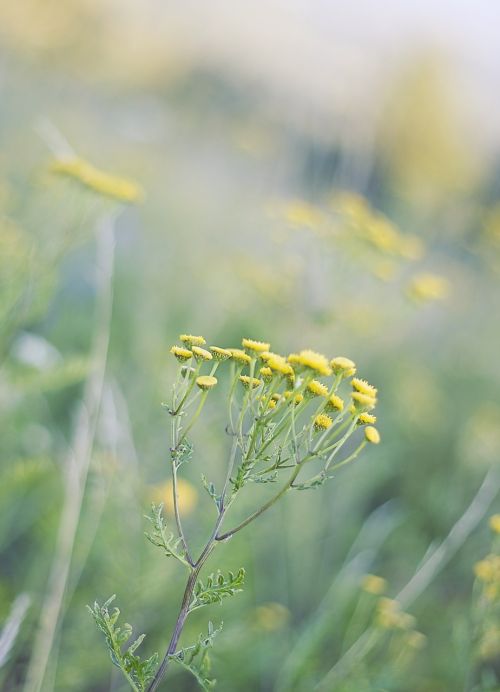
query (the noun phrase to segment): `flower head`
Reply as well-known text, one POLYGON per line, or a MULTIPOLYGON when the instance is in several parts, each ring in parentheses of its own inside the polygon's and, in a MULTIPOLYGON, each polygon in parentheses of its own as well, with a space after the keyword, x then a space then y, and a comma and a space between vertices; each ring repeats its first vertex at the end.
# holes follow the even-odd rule
POLYGON ((270 382, 273 378, 273 371, 268 366, 260 368, 259 374, 265 382, 270 382))
POLYGON ((360 414, 357 422, 359 425, 374 424, 376 423, 377 419, 374 415, 365 412, 360 414))
POLYGON ((237 362, 241 364, 250 364, 252 360, 250 356, 241 349, 230 349, 232 359, 237 362))
POLYGON ((189 346, 193 346, 194 345, 199 346, 203 346, 207 341, 201 336, 197 336, 182 334, 179 338, 182 342, 189 346))
POLYGON ((313 396, 317 396, 328 397, 329 390, 325 385, 317 380, 312 380, 307 386, 306 390, 306 394, 312 395, 313 396))
POLYGON ((333 420, 328 415, 324 414, 319 414, 314 420, 314 428, 316 432, 327 430, 332 426, 333 420))
POLYGON ((295 405, 299 404, 304 400, 304 396, 300 393, 294 394, 295 393, 289 390, 288 390, 286 391, 285 391, 283 395, 285 399, 290 399, 293 395, 295 405))
POLYGON ((381 595, 386 590, 387 586, 386 580, 379 576, 371 574, 366 574, 363 578, 361 584, 361 588, 365 591, 371 594, 376 595, 381 595))
POLYGON ((170 354, 174 355, 179 362, 184 362, 188 360, 192 357, 193 353, 189 350, 185 348, 177 346, 172 346, 170 350, 170 354))
POLYGON ((330 365, 334 374, 337 375, 342 375, 343 379, 349 377, 355 374, 356 370, 356 366, 353 361, 345 357, 340 356, 335 358, 330 361, 330 365))
POLYGON ((254 389, 263 384, 263 381, 257 378, 252 377, 244 375, 241 375, 239 378, 240 381, 246 389, 254 389))
POLYGON ((213 357, 211 352, 207 350, 197 346, 192 346, 192 351, 194 356, 197 360, 204 361, 209 361, 213 359, 213 357))
POLYGON ((380 440, 380 435, 378 431, 375 427, 371 426, 367 426, 365 429, 365 439, 369 442, 373 444, 379 444, 380 440))
POLYGON ((210 349, 214 358, 218 361, 222 361, 226 360, 231 357, 231 351, 227 349, 222 348, 215 346, 210 347, 210 349))
POLYGON ((352 386, 354 390, 371 397, 376 398, 378 390, 370 384, 365 380, 357 378, 353 378, 351 382, 352 386))
POLYGON ((353 403, 356 410, 371 410, 375 407, 376 403, 376 399, 373 397, 363 393, 355 391, 352 395, 353 403))
POLYGON ((268 343, 253 340, 246 338, 242 338, 242 346, 246 349, 258 353, 268 352, 270 348, 270 344, 268 343))
POLYGON ((326 410, 331 411, 335 410, 342 411, 344 407, 344 402, 342 398, 335 394, 331 394, 327 402, 326 406, 326 410))
POLYGON ((218 381, 216 377, 208 375, 204 375, 196 378, 196 384, 201 390, 206 391, 210 390, 216 385, 218 381))
POLYGON ((311 350, 303 350, 299 353, 296 361, 297 365, 301 365, 320 374, 320 375, 329 376, 332 372, 327 359, 324 355, 311 350))
POLYGON ((279 373, 285 375, 293 380, 294 376, 294 372, 291 366, 284 357, 276 354, 271 354, 267 359, 267 367, 274 371, 279 373))

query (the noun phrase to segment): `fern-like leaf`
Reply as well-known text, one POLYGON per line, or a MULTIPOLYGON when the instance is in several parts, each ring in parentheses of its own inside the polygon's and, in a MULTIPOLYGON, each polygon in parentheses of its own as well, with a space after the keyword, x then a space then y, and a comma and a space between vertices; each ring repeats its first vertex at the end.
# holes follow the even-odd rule
POLYGON ((194 645, 184 648, 170 656, 171 660, 177 662, 193 675, 202 689, 208 692, 215 687, 216 680, 210 677, 210 660, 208 650, 212 648, 215 637, 222 629, 222 623, 218 628, 214 628, 212 622, 208 622, 208 634, 204 635, 200 635, 197 641, 194 645))
POLYGON ((151 515, 145 515, 145 518, 152 524, 152 531, 143 533, 145 536, 154 546, 161 547, 167 557, 173 557, 189 568, 190 566, 182 546, 182 542, 179 537, 175 537, 173 533, 168 531, 162 514, 163 504, 156 505, 152 503, 151 510, 151 515))
POLYGON ((110 614, 109 607, 115 598, 115 594, 101 606, 96 601, 93 607, 86 606, 92 615, 98 628, 103 632, 112 663, 121 670, 134 692, 145 692, 148 683, 154 676, 158 660, 157 652, 145 660, 134 654, 146 635, 141 635, 123 651, 122 647, 130 638, 132 634, 132 627, 126 623, 120 627, 116 627, 120 612, 115 606, 110 614))
POLYGON ((236 574, 229 572, 226 578, 220 571, 208 576, 205 585, 201 580, 197 581, 193 594, 189 608, 190 612, 206 605, 217 604, 221 603, 224 598, 231 596, 238 592, 242 591, 245 577, 245 572, 244 568, 240 568, 236 574))

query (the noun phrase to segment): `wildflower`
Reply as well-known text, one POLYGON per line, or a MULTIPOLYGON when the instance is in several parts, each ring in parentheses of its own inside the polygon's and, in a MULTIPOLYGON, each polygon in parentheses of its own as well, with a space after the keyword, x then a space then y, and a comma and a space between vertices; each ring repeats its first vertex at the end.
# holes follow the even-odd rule
POLYGON ((313 396, 317 396, 328 397, 328 393, 329 391, 327 387, 322 383, 317 380, 313 380, 307 385, 306 392, 313 396))
POLYGON ((373 415, 365 412, 360 414, 357 423, 360 425, 371 424, 375 424, 377 420, 376 416, 373 415))
POLYGON ((387 587, 387 583, 385 579, 376 575, 368 574, 363 577, 361 584, 361 588, 368 593, 375 595, 381 595, 385 591, 387 587))
POLYGON ((268 407, 269 409, 273 409, 276 408, 277 403, 276 400, 272 399, 268 401, 268 407))
POLYGON ((489 522, 489 526, 492 531, 497 534, 500 534, 500 514, 495 514, 490 517, 489 522))
POLYGON ((268 352, 270 348, 270 344, 268 343, 253 340, 246 338, 242 338, 242 346, 247 349, 259 353, 268 352))
POLYGON ((345 357, 340 356, 335 358, 331 360, 330 365, 334 374, 337 375, 341 374, 345 378, 349 377, 355 374, 356 370, 356 366, 353 361, 345 357))
POLYGON ((365 380, 357 378, 353 378, 351 382, 353 389, 361 393, 376 399, 376 397, 378 390, 370 384, 365 380))
POLYGON ((273 378, 273 372, 270 367, 266 366, 261 368, 260 369, 259 373, 264 381, 266 382, 270 382, 273 378))
POLYGON ((230 349, 232 359, 237 362, 241 364, 250 364, 252 360, 250 356, 241 349, 230 349))
POLYGON ((144 196, 143 191, 140 186, 133 182, 104 172, 96 168, 85 160, 75 157, 75 158, 63 160, 56 160, 51 164, 50 169, 53 173, 69 177, 76 180, 84 186, 91 189, 95 192, 122 202, 129 202, 133 203, 141 201, 144 196))
MULTIPOLYGON (((303 400, 304 398, 302 394, 299 393, 294 395, 294 401, 295 405, 300 404, 303 400)), ((288 390, 286 391, 285 391, 283 395, 285 399, 289 399, 294 394, 292 391, 288 390)))
POLYGON ((376 399, 366 394, 359 392, 354 392, 352 395, 353 402, 355 410, 363 409, 370 410, 374 408, 376 404, 376 399))
POLYGON ((276 401, 280 401, 282 397, 282 395, 278 393, 273 393, 271 397, 272 399, 276 401))
POLYGON ((241 375, 239 378, 240 381, 246 389, 252 389, 256 388, 262 384, 263 384, 262 380, 252 377, 244 375, 241 375))
POLYGON ((196 385, 205 392, 211 389, 216 385, 218 381, 216 377, 208 375, 203 375, 205 376, 200 376, 196 378, 196 385))
POLYGON ((189 350, 185 348, 177 346, 172 346, 170 350, 170 354, 174 355, 179 362, 184 362, 188 360, 192 357, 193 353, 189 350))
POLYGON ((178 338, 184 343, 190 347, 194 345, 199 346, 203 346, 207 341, 201 336, 196 336, 183 334, 178 338))
POLYGON ((314 428, 316 432, 327 430, 332 426, 333 420, 328 415, 324 414, 319 414, 314 420, 314 428))
POLYGON ((380 442, 380 435, 378 431, 375 427, 371 426, 367 426, 365 429, 365 439, 369 442, 373 444, 379 444, 380 442))
POLYGON ((226 360, 231 357, 231 352, 230 350, 214 346, 210 347, 210 349, 212 353, 214 358, 219 361, 223 361, 226 360))
POLYGON ((402 611, 400 603, 396 600, 384 597, 379 599, 377 606, 377 623, 382 627, 386 629, 411 629, 415 623, 415 618, 409 614, 402 611))
POLYGON ((200 347, 196 346, 192 346, 192 351, 194 356, 197 360, 208 361, 209 361, 213 359, 212 353, 209 351, 200 347))
POLYGON ((338 411, 342 411, 344 407, 344 402, 342 398, 335 394, 331 394, 329 398, 325 407, 327 411, 337 410, 338 411))
POLYGON ((294 228, 307 228, 311 230, 317 229, 321 224, 323 220, 323 217, 320 211, 308 203, 302 200, 295 200, 286 204, 283 210, 283 214, 284 218, 289 225, 294 228))
POLYGON ((294 378, 294 373, 293 369, 290 364, 286 361, 284 357, 274 354, 272 354, 267 360, 267 367, 274 371, 287 376, 288 377, 293 380, 294 378))
POLYGON ((483 582, 488 583, 496 580, 500 580, 500 558, 493 555, 491 555, 477 562, 474 566, 474 571, 476 578, 483 582))
POLYGON ((318 353, 311 350, 303 350, 298 355, 297 364, 318 372, 320 375, 329 376, 332 372, 327 359, 324 355, 318 353))
POLYGON ((437 300, 442 300, 446 298, 450 291, 450 284, 448 280, 441 276, 429 273, 423 273, 414 277, 409 284, 407 290, 408 296, 416 302, 421 303, 437 300))
MULTIPOLYGON (((177 478, 177 493, 179 510, 185 515, 191 513, 197 504, 198 494, 196 489, 191 483, 181 478, 177 478)), ((151 491, 151 500, 156 504, 163 503, 166 511, 173 516, 174 512, 173 491, 173 485, 171 479, 167 482, 154 486, 151 491)))

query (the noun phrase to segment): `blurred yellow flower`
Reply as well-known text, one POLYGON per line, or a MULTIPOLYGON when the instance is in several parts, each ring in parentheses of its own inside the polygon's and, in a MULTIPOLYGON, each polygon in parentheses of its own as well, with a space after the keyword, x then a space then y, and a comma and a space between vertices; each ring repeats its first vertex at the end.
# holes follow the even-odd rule
POLYGON ((184 362, 190 359, 193 355, 191 351, 185 348, 176 346, 171 346, 170 353, 176 357, 179 362, 184 362))
POLYGON ((376 575, 370 574, 366 574, 363 578, 361 585, 362 590, 374 595, 381 595, 385 591, 387 587, 387 583, 385 579, 376 575))
POLYGON ((375 427, 371 426, 367 426, 365 429, 365 436, 366 440, 372 444, 379 444, 381 439, 380 435, 378 431, 375 427))
POLYGON ((344 402, 342 398, 335 394, 331 394, 326 405, 326 410, 333 410, 342 411, 344 407, 344 402))
POLYGON ((326 376, 330 375, 332 371, 325 356, 312 350, 302 350, 294 360, 298 364, 315 371, 322 375, 326 376))
POLYGON ((499 534, 500 534, 500 514, 495 514, 490 517, 489 522, 489 526, 494 533, 499 534))
POLYGON ((306 394, 308 393, 314 396, 328 397, 329 390, 325 385, 317 380, 312 380, 307 386, 306 390, 306 394))
POLYGON ((351 376, 355 374, 356 370, 356 366, 354 362, 348 358, 340 356, 335 358, 331 360, 330 365, 334 374, 340 374, 346 378, 351 376))
POLYGON ((214 358, 219 361, 223 361, 226 360, 231 357, 231 352, 230 350, 214 346, 210 347, 210 349, 212 353, 214 358))
POLYGON ((241 375, 239 378, 240 381, 246 389, 254 389, 258 387, 262 384, 263 384, 263 381, 257 378, 252 377, 244 375, 241 375))
POLYGON ((69 177, 79 182, 86 187, 92 189, 93 191, 116 200, 126 202, 138 202, 143 199, 144 193, 141 187, 134 182, 106 173, 96 168, 91 164, 84 160, 79 158, 65 159, 53 161, 50 166, 50 172, 69 177))
POLYGON ((255 610, 255 617, 257 626, 267 631, 274 631, 282 628, 290 618, 290 612, 286 607, 279 603, 272 602, 258 606, 255 610))
POLYGON ((363 409, 370 410, 374 408, 377 400, 373 397, 363 393, 355 391, 352 395, 353 402, 356 409, 363 409))
MULTIPOLYGON (((178 504, 180 512, 186 515, 191 513, 194 509, 197 503, 198 497, 198 493, 195 487, 186 480, 178 477, 177 484, 178 504)), ((151 501, 156 504, 163 503, 166 511, 169 515, 174 515, 173 490, 173 485, 172 480, 168 480, 167 482, 154 486, 151 491, 150 495, 151 501)))
POLYGON ((358 424, 362 425, 366 424, 370 424, 372 425, 376 423, 377 421, 377 417, 371 414, 364 412, 366 413, 361 413, 358 419, 358 424))
POLYGON ((376 398, 378 390, 370 384, 365 380, 357 378, 353 378, 351 382, 353 389, 372 398, 376 398))
POLYGON ((333 422, 329 416, 325 414, 319 414, 314 420, 314 428, 317 432, 327 430, 332 426, 333 422))
POLYGON ((232 359, 237 362, 241 364, 250 364, 252 361, 251 357, 241 349, 230 349, 232 359))
POLYGON ((201 336, 196 336, 183 334, 178 337, 182 342, 189 346, 203 346, 206 342, 205 338, 201 336))
POLYGON ((436 274, 426 273, 415 275, 408 285, 407 292, 408 296, 414 301, 418 303, 423 303, 438 300, 443 300, 448 297, 450 290, 450 282, 445 278, 436 274))

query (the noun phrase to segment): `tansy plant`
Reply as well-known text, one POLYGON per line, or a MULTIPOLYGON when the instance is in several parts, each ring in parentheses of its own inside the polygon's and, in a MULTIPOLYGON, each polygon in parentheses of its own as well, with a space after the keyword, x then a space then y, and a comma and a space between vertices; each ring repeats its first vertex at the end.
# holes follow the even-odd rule
POLYGON ((188 668, 204 689, 211 689, 215 683, 209 678, 208 652, 218 631, 209 622, 208 633, 191 646, 178 649, 178 642, 187 617, 195 610, 221 601, 241 590, 245 575, 244 568, 226 575, 217 571, 201 581, 200 573, 207 560, 220 543, 227 541, 269 509, 288 492, 316 488, 332 478, 335 471, 355 459, 367 443, 378 444, 380 440, 373 413, 377 399, 377 389, 356 376, 355 363, 344 357, 328 358, 309 349, 285 357, 271 352, 270 344, 243 338, 242 348, 207 347, 203 336, 180 335, 181 344, 171 347, 171 354, 178 360, 178 370, 171 401, 166 407, 171 419, 171 468, 175 529, 171 531, 164 522, 161 505, 153 505, 149 520, 151 527, 145 536, 168 557, 176 559, 189 573, 175 627, 161 664, 157 668, 158 654, 142 661, 135 653, 143 635, 125 650, 123 646, 131 634, 130 626, 117 627, 118 609, 109 612, 110 599, 102 607, 97 603, 90 609, 99 627, 104 633, 113 663, 120 668, 134 691, 157 690, 171 661, 188 668), (193 451, 190 434, 216 387, 224 387, 227 394, 227 422, 222 426, 231 442, 224 482, 217 486, 202 475, 203 485, 215 504, 215 518, 212 531, 199 555, 193 554, 182 526, 178 497, 178 475, 184 464, 192 463, 193 451), (233 506, 246 488, 250 491, 253 483, 276 485, 277 489, 266 502, 237 524, 230 520, 233 506))

